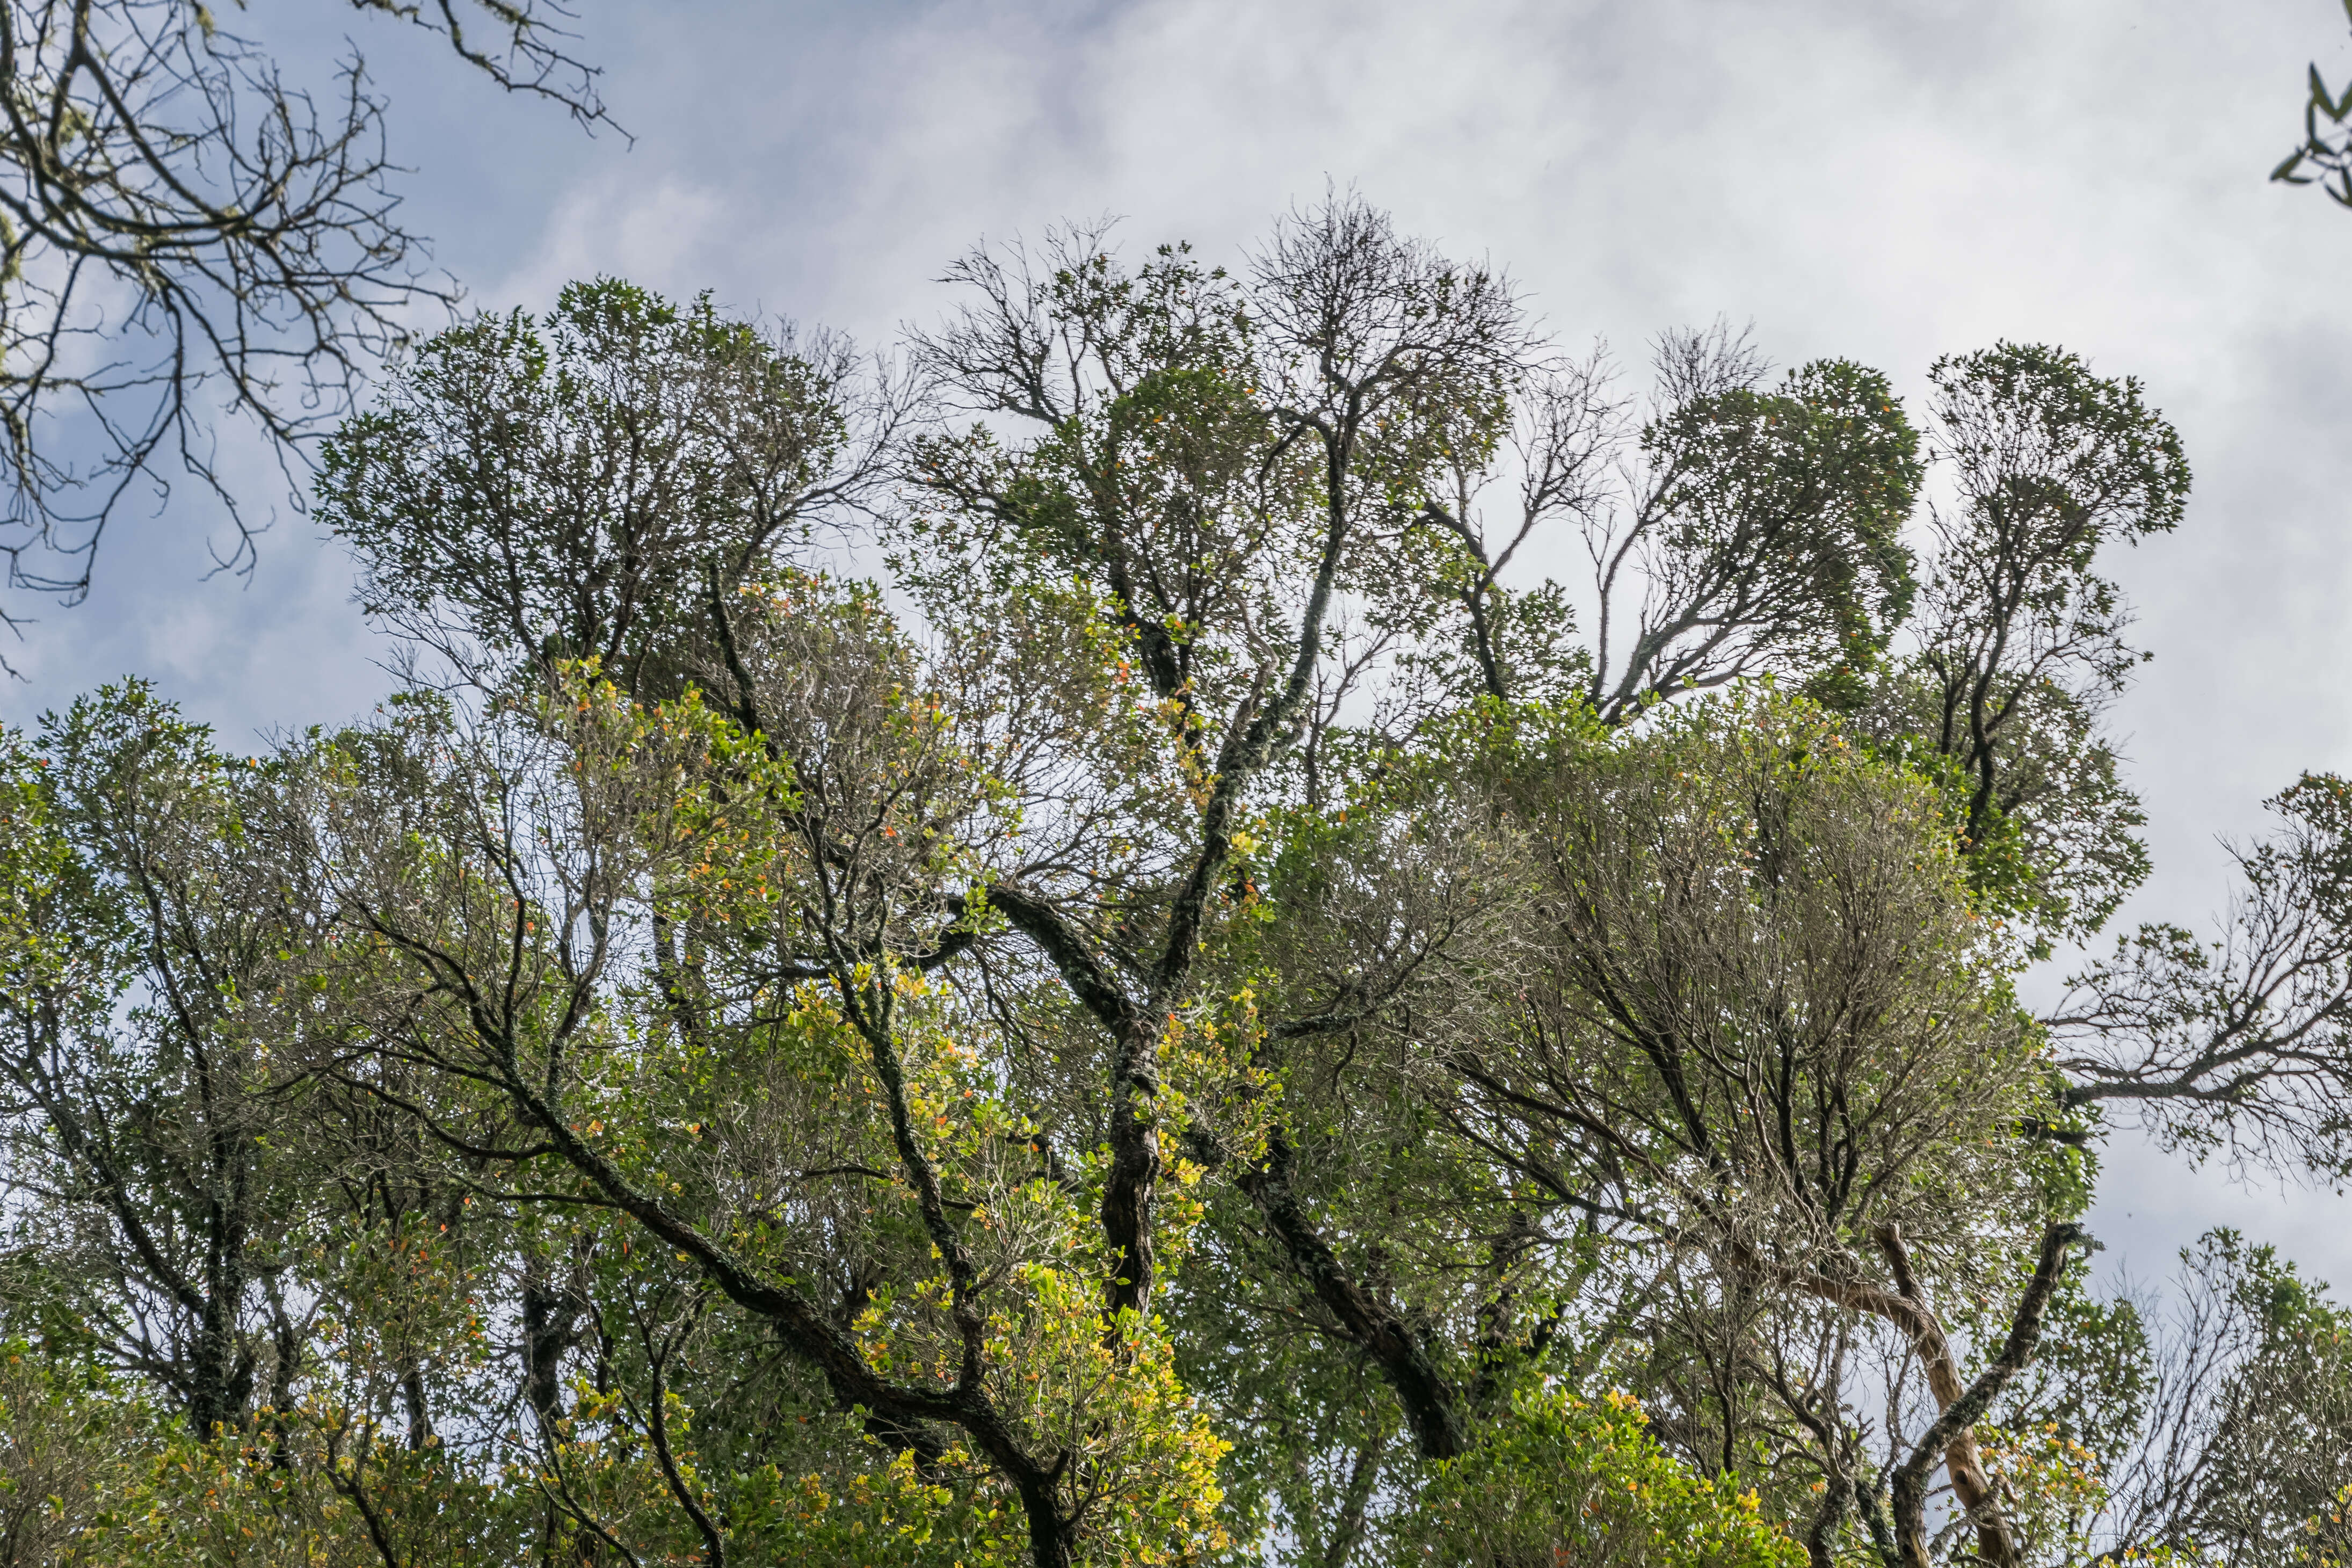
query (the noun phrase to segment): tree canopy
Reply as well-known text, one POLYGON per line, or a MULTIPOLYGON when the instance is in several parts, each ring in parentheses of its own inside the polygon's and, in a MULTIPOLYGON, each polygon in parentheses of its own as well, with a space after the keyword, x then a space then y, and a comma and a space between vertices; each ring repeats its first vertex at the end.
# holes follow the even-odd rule
POLYGON ((404 686, 374 713, 237 757, 137 679, 88 695, 0 756, 0 1068, 12 1231, 0 1271, 0 1553, 20 1562, 640 1563, 1706 1565, 2341 1562, 2352 1468, 2347 1310, 2256 1243, 2221 1232, 2191 1251, 2171 1298, 2101 1295, 2082 1267, 2105 1130, 2137 1118, 2187 1153, 2343 1171, 2349 1101, 2341 782, 2293 784, 2214 945, 2169 925, 2131 932, 2045 1017, 2020 999, 2026 968, 2099 932, 2148 866, 2106 711, 2142 658, 2106 562, 2182 521, 2189 474, 2179 438, 2141 387, 2053 346, 2005 342, 1936 361, 1916 412, 1884 372, 1832 357, 1779 371, 1726 328, 1662 333, 1646 388, 1540 334, 1512 285, 1339 196, 1293 213, 1232 268, 1079 226, 952 263, 962 302, 887 359, 604 278, 423 343, 328 444, 318 505, 359 564, 362 605, 415 649, 404 686))

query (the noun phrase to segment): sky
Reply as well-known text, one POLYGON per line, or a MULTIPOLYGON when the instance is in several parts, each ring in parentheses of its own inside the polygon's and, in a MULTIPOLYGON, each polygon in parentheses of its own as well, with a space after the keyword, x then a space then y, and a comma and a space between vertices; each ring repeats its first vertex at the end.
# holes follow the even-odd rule
MULTIPOLYGON (((2262 830, 2262 801, 2309 768, 2352 772, 2352 619, 2345 616, 2352 403, 2352 213, 2263 179, 2298 136, 2305 62, 2352 79, 2352 48, 2336 0, 1282 0, 976 1, 580 0, 582 44, 629 140, 496 92, 420 33, 307 0, 251 0, 232 23, 318 79, 337 51, 357 44, 385 97, 411 223, 480 308, 544 308, 565 279, 604 274, 845 331, 879 347, 940 308, 940 271, 962 248, 1108 215, 1133 247, 1187 238, 1210 260, 1234 260, 1291 205, 1349 184, 1443 249, 1507 268, 1565 343, 1603 340, 1630 363, 1661 330, 1727 317, 1782 364, 1834 354, 1881 367, 1916 406, 1932 360, 2006 339, 2063 343, 2108 374, 2135 374, 2182 432, 2197 482, 2183 528, 2115 560, 2156 658, 2116 712, 2158 871, 2117 920, 2208 923, 2229 894, 2225 843, 2262 830)), ((0 721, 19 724, 97 682, 139 672, 243 748, 270 731, 348 716, 386 689, 385 654, 350 605, 350 563, 284 508, 249 577, 206 575, 214 518, 184 497, 114 525, 86 605, 11 604, 38 618, 5 653, 21 677, 0 684, 0 721)), ((2126 1131, 2111 1141, 2092 1230, 2107 1243, 2105 1269, 2160 1279, 2175 1249, 2211 1224, 2233 1224, 2352 1291, 2352 1199, 2184 1163, 2126 1131)))

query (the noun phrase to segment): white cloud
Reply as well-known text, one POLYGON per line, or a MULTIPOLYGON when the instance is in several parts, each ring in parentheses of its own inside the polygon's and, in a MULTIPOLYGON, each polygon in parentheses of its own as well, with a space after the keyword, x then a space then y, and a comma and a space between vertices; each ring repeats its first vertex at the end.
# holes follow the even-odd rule
MULTIPOLYGON (((494 304, 543 302, 562 279, 603 270, 850 328, 870 340, 931 309, 940 266, 961 247, 1071 216, 1121 212, 1137 244, 1185 235, 1225 258, 1292 200, 1352 180, 1415 230, 1509 266, 1562 335, 1634 350, 1658 328, 1727 313, 1785 361, 1836 353, 1878 363, 1914 390, 1932 356, 2006 336, 2059 341, 2137 375, 2181 426, 2200 479, 2189 525, 2120 563, 2159 657, 2119 714, 2151 812, 2159 873, 2134 909, 2195 923, 2223 894, 2214 835, 2259 827, 2258 801, 2305 766, 2352 768, 2345 532, 2352 346, 2339 281, 2352 253, 2352 216, 2263 180, 2294 135, 2306 58, 2352 72, 2336 9, 2318 0, 2111 0, 1582 4, 1192 0, 786 6, 713 0, 693 8, 614 8, 597 18, 612 101, 640 143, 588 142, 510 105, 398 123, 442 257, 494 304)), ((99 598, 36 629, 32 685, 0 696, 11 714, 125 663, 166 668, 233 724, 321 716, 317 705, 373 690, 368 639, 351 627, 339 563, 288 529, 270 538, 257 590, 193 581, 203 559, 165 521, 118 538, 99 598)), ((2210 1215, 2230 1214, 2352 1285, 2352 1248, 2333 1195, 2252 1194, 2132 1144, 2118 1144, 2100 1224, 2128 1238, 2145 1275, 2210 1215)), ((442 104, 456 89, 394 78, 394 101, 442 104)))

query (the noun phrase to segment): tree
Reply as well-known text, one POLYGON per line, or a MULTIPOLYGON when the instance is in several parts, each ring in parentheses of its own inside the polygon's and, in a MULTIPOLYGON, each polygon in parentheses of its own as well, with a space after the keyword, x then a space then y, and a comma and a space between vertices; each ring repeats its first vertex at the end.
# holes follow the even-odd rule
POLYGON ((2344 1032, 2352 1010, 2347 941, 2346 783, 2333 776, 2313 773, 2266 803, 2283 825, 2275 839, 2233 849, 2242 882, 2217 940, 2208 944, 2180 926, 2147 923, 2119 942, 2114 957, 2091 964, 2053 1017, 2072 1083, 2063 1097, 2069 1105, 2137 1104, 2150 1125, 2173 1144, 2206 1152, 2226 1144, 2234 1154, 2299 1163, 2330 1177, 2345 1170, 2352 1047, 2344 1032))
POLYGON ((1906 614, 1914 590, 1910 553, 1898 540, 1920 481, 1916 438, 1882 374, 1845 362, 1821 362, 1794 372, 1770 395, 1759 391, 1765 369, 1752 350, 1717 326, 1712 332, 1667 334, 1658 344, 1659 406, 1619 466, 1628 488, 1612 505, 1577 496, 1597 576, 1598 624, 1588 700, 1604 721, 1622 722, 1651 694, 1717 688, 1768 669, 1853 692, 1906 614), (1638 555, 1643 595, 1621 665, 1612 665, 1612 616, 1638 555))
POLYGON ((2042 1521, 2042 1561, 2060 1563, 2179 1559, 2200 1563, 2327 1562, 2342 1556, 2347 1443, 2346 1326, 2342 1309, 2266 1247, 2221 1229, 2184 1249, 2172 1298, 2058 1302, 2043 1363, 1996 1411, 1997 1444, 2019 1472, 2045 1474, 2052 1513, 2042 1521))
POLYGON ((1930 369, 1939 452, 1952 467, 1959 496, 1952 512, 1933 514, 1937 567, 1927 586, 1918 652, 1881 699, 1912 705, 1893 722, 1955 767, 1966 804, 1960 826, 1980 883, 2005 884, 2003 900, 2053 934, 2089 935, 2147 872, 2136 801, 2119 784, 2114 747, 2098 732, 2098 718, 2145 656, 2123 641, 2130 613, 2116 585, 2093 569, 2101 545, 2171 531, 2181 516, 2190 479, 2177 432, 2145 403, 2137 382, 2096 377, 2078 357, 2041 347, 2002 344, 1989 352, 1941 360, 1930 369))
POLYGON ((374 407, 347 422, 324 448, 320 516, 368 563, 362 604, 412 637, 471 668, 528 649, 542 677, 559 661, 593 658, 634 694, 675 689, 683 658, 722 657, 710 634, 736 592, 807 539, 818 516, 870 492, 900 410, 887 384, 865 400, 847 344, 820 335, 803 348, 787 325, 773 338, 719 316, 707 298, 685 311, 616 279, 569 287, 544 324, 521 313, 479 320, 431 339, 374 407), (693 652, 674 644, 701 633, 693 652))
POLYGON ((146 1374, 169 1394, 197 1434, 242 1426, 257 1405, 289 1405, 299 1307, 285 1290, 301 1185, 285 1152, 269 1148, 290 1086, 270 1054, 294 949, 310 944, 270 894, 271 870, 245 833, 250 772, 213 752, 206 737, 133 685, 87 699, 47 728, 37 760, 20 745, 8 757, 16 899, 0 1061, 16 1171, 38 1203, 17 1254, 44 1278, 12 1281, 17 1304, 36 1307, 41 1330, 87 1339, 103 1365, 146 1374))
MULTIPOLYGON (((2221 1429, 2273 1479, 2230 1539, 2290 1552, 2336 1481, 2286 1423, 2214 1415, 2224 1387, 2325 1422, 2333 1363, 2260 1268, 2229 1300, 2286 1302, 2174 1400, 2143 1317, 2080 1282, 2101 1105, 2179 1106, 2189 1137, 2315 1125, 2330 1092, 2329 799, 2317 784, 2285 803, 2299 837, 2247 858, 2265 952, 2294 931, 2293 1026, 2242 968, 2115 970, 2055 1027, 2021 1006, 2013 980, 2056 935, 2096 929, 2141 861, 2101 706, 2136 662, 2099 550, 2170 526, 2188 481, 2176 437, 2138 390, 2054 349, 2010 345, 1939 363, 1921 436, 1880 373, 1829 358, 1777 377, 1727 331, 1667 335, 1645 404, 1538 336, 1503 274, 1451 261, 1349 197, 1297 211, 1232 272, 1171 246, 1130 263, 1085 228, 956 263, 965 301, 887 374, 835 343, 604 280, 567 289, 551 314, 468 321, 424 345, 329 447, 321 505, 362 566, 365 605, 416 647, 409 686, 375 715, 230 769, 195 736, 174 766, 215 790, 184 853, 216 915, 168 955, 263 931, 219 1021, 249 1045, 250 1169, 296 1171, 249 1278, 286 1281, 274 1386, 199 1436, 139 1405, 175 1385, 85 1335, 47 1334, 26 1388, 89 1412, 87 1451, 24 1447, 24 1477, 106 1472, 146 1513, 72 1523, 77 1550, 197 1551, 228 1527, 329 1560, 1160 1562, 1808 1564, 2059 1562, 2083 1543, 2185 1542, 2221 1515, 2139 1479, 2221 1429), (1526 564, 1558 537, 1588 545, 1596 639, 1526 564), (1957 481, 1915 558, 1901 533, 1934 463, 1957 481), (149 1490, 120 1479, 122 1447, 163 1459, 149 1490), (2263 1019, 2209 1049, 2200 1030, 2231 1008, 2263 1019)), ((140 886, 142 842, 71 826, 180 725, 163 708, 111 701, 18 745, 27 832, 5 880, 27 1017, 86 949, 136 984, 163 961, 55 891, 140 886)), ((25 1104, 8 1153, 27 1218, 10 1310, 33 1328, 145 1286, 61 1283, 52 1220, 91 1209, 41 1105, 25 1104)), ((75 1047, 100 1063, 144 1015, 92 1005, 75 1047)), ((147 1094, 205 1126, 201 1085, 163 1077, 147 1094)), ((51 1099, 103 1110, 117 1080, 82 1071, 51 1099)))
MULTIPOLYGON (((1262 984, 1344 939, 1315 920, 1312 893, 1352 880, 1391 921, 1448 910, 1437 958, 1387 1007, 1322 1048, 1274 1042, 1287 1115, 1259 1171, 1239 1175, 1282 1243, 1245 1286, 1219 1278, 1219 1297, 1254 1289, 1269 1313, 1294 1293, 1321 1333, 1351 1344, 1391 1377, 1410 1431, 1436 1456, 1488 1423, 1514 1382, 1567 1356, 1648 1388, 1661 1436, 1710 1472, 1762 1480, 1792 1505, 1814 1477, 1835 1484, 1820 1531, 1834 1531, 1857 1479, 1849 1432, 1801 1426, 1844 1403, 1837 1346, 1878 1321, 1921 1359, 1937 1407, 1964 1407, 1971 1384, 1935 1306, 2005 1291, 2016 1263, 2046 1249, 2044 1290, 2072 1239, 2061 1173, 2012 1131, 2049 1069, 2033 1031, 1998 979, 2011 960, 1971 905, 1958 851, 1928 787, 1843 742, 1818 709, 1702 703, 1633 728, 1465 725, 1433 738, 1412 786, 1391 761, 1377 787, 1349 797, 1316 862, 1276 868, 1266 896, 1307 930, 1262 984), (1938 1177, 1913 1162, 1928 1151, 1966 1162, 1938 1177)), ((1963 1416, 1937 1440, 1994 1542, 2005 1539, 1963 1416)))
MULTIPOLYGON (((1828 362, 1760 395, 1760 372, 1721 335, 1668 340, 1657 414, 1629 430, 1606 403, 1597 371, 1555 365, 1520 323, 1506 283, 1393 237, 1378 216, 1344 202, 1300 215, 1239 278, 1169 249, 1129 273, 1086 230, 1052 236, 1041 256, 974 254, 956 268, 975 302, 916 349, 945 421, 911 447, 913 493, 885 537, 940 650, 848 656, 827 586, 765 556, 787 536, 763 531, 714 574, 689 528, 637 529, 644 581, 709 582, 708 629, 674 643, 664 683, 611 635, 625 619, 597 605, 571 636, 548 639, 467 541, 591 581, 589 533, 550 534, 545 506, 499 503, 483 530, 428 519, 437 474, 504 472, 512 437, 483 443, 462 381, 428 371, 394 422, 353 428, 338 523, 394 580, 543 677, 550 651, 609 653, 626 691, 696 691, 782 774, 800 849, 762 881, 798 912, 741 927, 652 905, 630 918, 617 871, 607 894, 511 891, 517 907, 597 909, 585 931, 636 926, 673 1028, 711 1027, 700 995, 819 984, 863 1038, 885 1100, 913 1074, 891 967, 958 997, 956 1037, 990 1041, 992 1115, 1016 1116, 1045 1180, 1096 1208, 1106 1346, 1123 1358, 1153 1351, 1155 1311, 1207 1329, 1191 1292, 1162 1296, 1160 1202, 1171 1171, 1231 1184, 1197 1244, 1251 1321, 1296 1310, 1377 1373, 1420 1462, 1466 1454, 1494 1416, 1583 1236, 1506 1218, 1526 1195, 1475 1172, 1496 1145, 1447 1106, 1485 1091, 1433 1026, 1423 982, 1497 942, 1525 953, 1509 865, 1459 834, 1465 818, 1517 836, 1543 790, 1417 807, 1403 792, 1423 752, 1461 756, 1471 716, 1534 690, 1588 703, 1602 726, 1581 756, 1673 757, 1634 722, 1658 694, 1781 668, 1851 706, 1879 679, 1909 594, 1910 563, 1892 536, 1918 484, 1916 446, 1882 377, 1828 362), (1592 519, 1604 595, 1639 561, 1653 583, 1628 674, 1570 651, 1555 590, 1515 596, 1499 570, 1535 525, 1592 519), (889 730, 832 707, 848 668, 936 714, 984 787, 970 805, 850 738, 889 730), (1515 437, 1532 461, 1514 540, 1490 553, 1474 503, 1499 448, 1515 437), (1406 1091, 1357 1102, 1361 1042, 1398 1029, 1406 1091), (1400 1225, 1401 1201, 1438 1183, 1456 1195, 1433 1226, 1400 1225), (856 801, 883 776, 924 813, 902 825, 856 801), (951 858, 908 878, 877 824, 951 858), (1607 462, 1632 478, 1626 534, 1611 534, 1607 462), (1367 695, 1381 703, 1370 728, 1342 720, 1367 695), (1347 1200, 1386 1194, 1384 1217, 1347 1200)), ((937 1393, 853 1378, 814 1302, 763 1297, 757 1267, 686 1241, 581 1151, 566 1157, 736 1303, 779 1322, 834 1390, 926 1464, 945 1458, 931 1421, 966 1431, 1023 1507, 1040 1561, 1088 1549, 1085 1505, 1051 1491, 1052 1439, 991 1398, 982 1268, 950 1201, 1002 1206, 895 1131, 889 1158, 827 1162, 899 1173, 940 1263, 938 1363, 965 1370, 937 1393)), ((1899 1218, 1844 1213, 1824 1219, 1847 1260, 1769 1283, 1847 1315, 1866 1300, 1930 1357, 1937 1408, 1968 1407, 1956 1351, 1916 1284, 1862 1287, 1853 1267, 1913 1268, 1899 1218)), ((1979 1129, 1916 1134, 1956 1152, 2031 1119, 2046 1068, 2021 1043, 2012 1072, 1972 1080, 1993 1099, 1961 1110, 1953 1071, 1916 1073, 1979 1129)), ((1180 1331, 1185 1378, 1323 1446, 1314 1416, 1180 1331)), ((1618 1149, 1615 1212, 1679 1250, 1709 1226, 1641 1214, 1688 1205, 1663 1165, 1618 1149)), ((1986 483, 2022 489, 2066 416, 2001 381, 1983 395, 1989 419, 2042 425, 2044 446, 1988 459, 1986 483)), ((1328 1544, 1366 1542, 1387 1438, 1360 1421, 1328 1544)), ((407 1045, 405 1058, 505 1083, 520 1127, 557 1122, 551 1068, 463 1066, 407 1045)), ((1980 1211, 1946 1268, 2001 1270, 2031 1263, 2040 1231, 1987 1227, 1980 1211)), ((1959 870, 1959 845, 1920 795, 1889 868, 1959 870)), ((1999 1135, 2024 1214, 2047 1213, 2043 1290, 2071 1235, 2028 1173, 2051 1157, 1999 1135)), ((538 794, 527 828, 505 804, 467 808, 511 841, 582 846, 538 794)), ((2021 1043, 2032 1037, 1998 983, 2000 940, 1977 932, 1994 968, 1957 983, 2021 1043)), ((515 1016, 593 1017, 609 959, 565 959, 569 1003, 515 1016)), ((434 948, 416 961, 461 991, 519 960, 434 948)), ((1769 1271, 1741 1223, 1713 1223, 1734 1275, 1769 1271)), ((1751 1421, 1732 1408, 1706 1466, 1737 1474, 1751 1421)), ((341 895, 390 941, 390 890, 341 895)), ((2149 420, 2125 392, 2113 439, 2129 446, 2149 420)), ((609 433, 583 423, 562 451, 617 450, 609 433)), ((873 1267, 842 1260, 814 1272, 866 1289, 873 1267)), ((1930 1447, 1969 1456, 1966 1418, 1930 1447)), ((394 802, 414 792, 380 781, 355 798, 394 802)), ((1990 1542, 2002 1531, 1967 1458, 1990 1542)), ((1569 1180, 1568 1211, 1593 1217, 1593 1200, 1569 1180)), ((648 373, 625 354, 607 363, 633 385, 648 373)), ((1829 1465, 1859 1494, 1835 1435, 1829 1465)), ((1948 1029, 1969 1008, 1925 1001, 1948 1029)), ((736 814, 761 792, 727 786, 736 814)))
MULTIPOLYGON (((257 526, 219 463, 224 422, 242 423, 289 463, 351 408, 363 375, 405 336, 405 312, 417 302, 456 298, 419 267, 418 241, 399 221, 395 170, 383 151, 383 110, 354 53, 324 99, 285 81, 267 50, 228 30, 197 0, 13 0, 0 10, 0 74, 12 85, 0 137, 0 481, 7 490, 5 552, 12 585, 77 600, 85 594, 104 526, 136 487, 187 479, 223 505, 236 532, 224 566, 249 567, 257 526)), ((612 123, 595 90, 595 70, 569 53, 568 14, 555 0, 352 0, 354 6, 439 32, 460 59, 507 89, 553 99, 589 126, 612 123)))

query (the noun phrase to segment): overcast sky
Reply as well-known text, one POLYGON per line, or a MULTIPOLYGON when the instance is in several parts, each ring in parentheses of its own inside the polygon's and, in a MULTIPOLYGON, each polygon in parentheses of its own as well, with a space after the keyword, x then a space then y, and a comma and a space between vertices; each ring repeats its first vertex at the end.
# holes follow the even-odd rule
MULTIPOLYGON (((1352 183, 1414 233, 1508 268, 1564 340, 1603 338, 1631 360, 1659 329, 1728 316, 1782 363, 1834 354, 1881 366, 1915 402, 1929 361, 2003 337, 2064 343, 2109 374, 2136 374, 2184 434, 2197 481, 2186 526, 2117 563, 2157 656, 2118 716, 2149 818, 2158 874, 2122 918, 2207 921, 2228 890, 2219 838, 2259 830, 2262 800, 2306 768, 2352 771, 2352 632, 2343 613, 2352 406, 2352 214, 2263 180, 2296 136, 2305 61, 2352 76, 2336 0, 1278 0, 1072 4, 583 0, 584 45, 635 146, 492 91, 418 37, 312 0, 254 0, 236 23, 305 68, 355 39, 388 96, 414 222, 479 305, 543 307, 565 279, 603 273, 844 329, 875 343, 936 309, 940 266, 974 239, 1031 234, 1057 218, 1117 214, 1132 246, 1188 237, 1212 259, 1230 258, 1293 201, 1352 183)), ((85 606, 49 608, 8 655, 25 678, 0 688, 0 720, 18 723, 96 681, 142 672, 240 746, 262 730, 344 717, 383 688, 375 645, 349 607, 349 564, 290 516, 266 538, 252 579, 205 579, 206 517, 173 507, 116 525, 85 606)), ((2205 1225, 2231 1222, 2352 1288, 2352 1199, 2234 1183, 2118 1138, 2092 1223, 2116 1264, 2151 1278, 2205 1225)))

